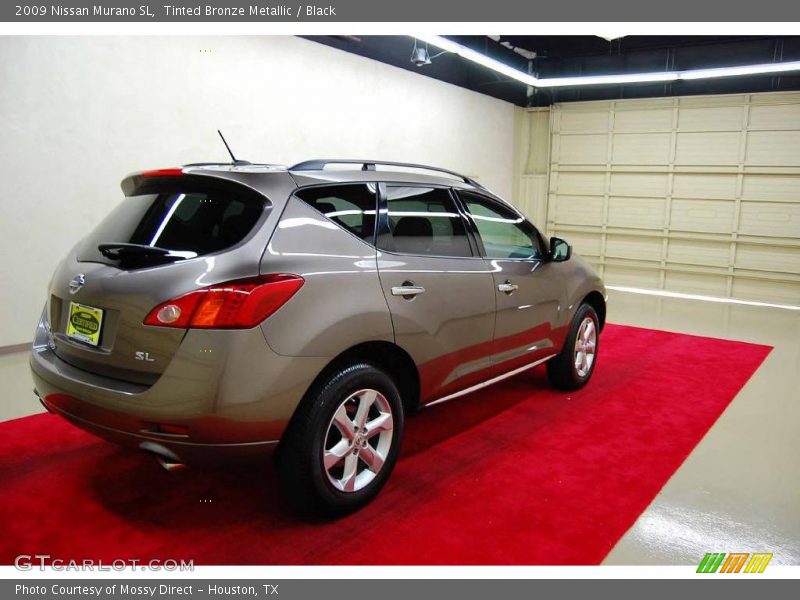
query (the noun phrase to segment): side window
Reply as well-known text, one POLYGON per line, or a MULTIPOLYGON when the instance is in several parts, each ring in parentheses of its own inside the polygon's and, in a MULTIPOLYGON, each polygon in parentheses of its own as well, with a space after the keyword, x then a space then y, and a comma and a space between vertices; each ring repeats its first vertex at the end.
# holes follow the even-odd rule
POLYGON ((455 203, 448 190, 440 188, 409 186, 387 185, 387 201, 390 236, 380 236, 379 245, 382 249, 406 254, 457 257, 473 257, 464 220, 457 210, 455 203))
POLYGON ((487 258, 506 259, 521 259, 542 258, 543 252, 536 231, 530 224, 515 213, 502 205, 479 195, 468 192, 458 192, 475 223, 482 241, 487 258))
POLYGON ((298 191, 295 195, 353 234, 370 243, 374 240, 376 209, 376 184, 352 184, 309 188, 298 191))

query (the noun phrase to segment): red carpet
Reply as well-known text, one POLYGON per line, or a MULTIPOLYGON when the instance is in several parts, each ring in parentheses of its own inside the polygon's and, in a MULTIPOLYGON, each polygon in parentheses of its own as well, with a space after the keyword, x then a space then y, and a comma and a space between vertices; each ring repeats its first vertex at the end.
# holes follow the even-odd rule
POLYGON ((17 554, 45 553, 63 559, 172 558, 192 560, 199 564, 598 564, 673 474, 768 354, 769 347, 612 325, 602 335, 599 363, 593 381, 582 391, 570 395, 548 389, 542 368, 469 396, 426 410, 408 421, 403 453, 391 480, 377 500, 361 512, 335 522, 301 522, 281 509, 272 470, 249 470, 164 472, 151 458, 104 443, 48 414, 0 423, 0 564, 11 564, 17 554))

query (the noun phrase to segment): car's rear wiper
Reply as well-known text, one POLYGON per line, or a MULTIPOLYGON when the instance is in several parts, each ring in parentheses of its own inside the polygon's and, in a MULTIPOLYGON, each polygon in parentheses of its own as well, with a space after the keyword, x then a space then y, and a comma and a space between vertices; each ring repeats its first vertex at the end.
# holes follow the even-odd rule
POLYGON ((126 258, 138 258, 155 257, 167 259, 181 260, 196 257, 198 253, 190 251, 182 251, 172 250, 160 247, 141 244, 125 243, 104 243, 98 245, 98 249, 105 257, 115 260, 120 260, 126 258))

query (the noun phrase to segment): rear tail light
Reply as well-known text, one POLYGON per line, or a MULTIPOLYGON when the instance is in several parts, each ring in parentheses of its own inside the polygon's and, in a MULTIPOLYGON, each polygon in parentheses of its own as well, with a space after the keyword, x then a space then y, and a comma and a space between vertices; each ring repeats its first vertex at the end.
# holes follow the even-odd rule
POLYGON ((163 303, 152 309, 144 321, 144 325, 178 328, 221 329, 241 329, 254 327, 274 313, 290 299, 304 283, 302 276, 291 274, 273 274, 218 284, 196 290, 163 303))

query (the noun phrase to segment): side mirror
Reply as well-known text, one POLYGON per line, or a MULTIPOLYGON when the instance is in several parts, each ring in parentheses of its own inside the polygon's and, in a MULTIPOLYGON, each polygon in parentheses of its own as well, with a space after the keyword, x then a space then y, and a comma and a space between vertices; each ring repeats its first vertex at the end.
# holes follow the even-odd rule
POLYGON ((550 240, 550 259, 554 262, 562 262, 567 260, 571 257, 572 249, 570 245, 564 240, 553 236, 550 240))

